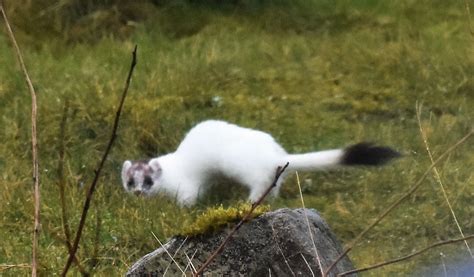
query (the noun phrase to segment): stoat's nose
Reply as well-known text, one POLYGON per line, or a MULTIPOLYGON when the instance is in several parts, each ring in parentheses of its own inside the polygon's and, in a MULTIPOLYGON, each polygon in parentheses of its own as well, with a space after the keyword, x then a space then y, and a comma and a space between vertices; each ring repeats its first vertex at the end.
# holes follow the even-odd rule
POLYGON ((135 190, 134 193, 137 197, 138 196, 142 195, 142 191, 140 190, 135 190))

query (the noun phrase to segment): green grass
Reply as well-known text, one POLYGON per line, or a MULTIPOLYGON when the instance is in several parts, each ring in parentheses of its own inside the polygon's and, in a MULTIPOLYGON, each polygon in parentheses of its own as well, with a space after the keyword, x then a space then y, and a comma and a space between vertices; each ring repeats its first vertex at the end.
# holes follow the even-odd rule
MULTIPOLYGON (((57 173, 60 147, 60 124, 66 99, 69 103, 65 133, 65 167, 67 212, 72 231, 78 224, 86 188, 108 141, 116 107, 123 87, 134 44, 138 44, 138 63, 122 116, 117 140, 106 164, 90 211, 79 252, 84 267, 95 275, 123 274, 135 260, 159 246, 151 233, 164 240, 179 232, 209 206, 216 205, 222 197, 226 206, 233 206, 246 196, 245 191, 234 189, 232 197, 209 195, 195 208, 179 208, 171 200, 160 197, 145 199, 125 195, 120 183, 120 170, 123 160, 150 157, 173 151, 188 129, 201 120, 217 118, 269 132, 291 153, 338 147, 365 140, 393 146, 405 154, 403 159, 380 169, 349 169, 300 175, 306 206, 320 210, 341 241, 346 244, 417 180, 430 164, 417 126, 415 102, 423 103, 423 121, 435 158, 474 127, 474 54, 468 19, 462 1, 302 1, 290 4, 285 1, 261 1, 259 5, 243 1, 237 6, 175 4, 159 7, 149 21, 139 25, 131 36, 122 40, 109 35, 92 43, 64 43, 59 39, 23 39, 20 43, 33 81, 38 91, 39 116, 38 121, 42 203, 40 250, 41 275, 53 275, 61 271, 66 259, 57 173)), ((30 99, 6 35, 0 35, 0 142, 0 238, 0 264, 30 263, 33 220, 30 136, 30 99)), ((364 266, 411 252, 439 240, 460 237, 435 178, 429 178, 421 189, 378 225, 349 255, 357 266, 364 266)), ((471 139, 438 167, 465 235, 474 233, 473 177, 474 145, 471 139)), ((468 257, 464 244, 458 244, 433 251, 414 260, 366 273, 370 276, 413 273, 426 267, 441 268, 440 251, 454 259, 468 257)), ((301 206, 295 176, 289 176, 280 197, 269 203, 272 209, 301 206)), ((6 275, 27 275, 28 269, 16 268, 0 272, 6 275)))

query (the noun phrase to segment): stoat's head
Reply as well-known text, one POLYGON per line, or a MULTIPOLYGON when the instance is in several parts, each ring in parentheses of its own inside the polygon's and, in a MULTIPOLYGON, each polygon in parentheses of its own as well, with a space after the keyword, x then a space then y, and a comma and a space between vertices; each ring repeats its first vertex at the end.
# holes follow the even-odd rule
POLYGON ((136 161, 132 162, 128 160, 124 162, 122 169, 122 180, 123 186, 127 192, 132 193, 136 195, 148 195, 153 194, 156 190, 155 183, 156 185, 161 174, 161 168, 158 162, 149 163, 146 161, 136 161))

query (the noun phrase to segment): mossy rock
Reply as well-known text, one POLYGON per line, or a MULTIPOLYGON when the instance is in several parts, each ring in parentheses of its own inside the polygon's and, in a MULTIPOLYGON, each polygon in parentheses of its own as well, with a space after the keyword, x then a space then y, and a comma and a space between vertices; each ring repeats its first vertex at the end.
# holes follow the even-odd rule
MULTIPOLYGON (((269 276, 320 276, 320 271, 315 253, 316 248, 322 267, 327 268, 343 250, 325 221, 319 216, 318 212, 312 209, 279 209, 259 216, 243 225, 228 242, 224 249, 205 270, 205 276, 269 276)), ((132 266, 126 276, 163 276, 165 273, 170 276, 175 276, 192 273, 192 268, 199 268, 228 235, 233 227, 227 227, 220 230, 189 237, 178 236, 173 238, 162 247, 143 257, 132 266), (173 256, 173 261, 169 256, 173 256)), ((338 273, 353 269, 352 262, 345 256, 328 276, 334 276, 338 273)))
MULTIPOLYGON (((231 226, 242 219, 252 208, 251 204, 247 202, 241 202, 235 207, 229 207, 225 208, 221 205, 217 207, 212 207, 208 208, 200 215, 196 219, 192 224, 183 227, 179 235, 185 237, 190 236, 190 237, 214 232, 227 226, 231 226)), ((250 217, 250 219, 257 217, 265 212, 269 211, 270 207, 266 205, 262 205, 255 208, 250 217)))

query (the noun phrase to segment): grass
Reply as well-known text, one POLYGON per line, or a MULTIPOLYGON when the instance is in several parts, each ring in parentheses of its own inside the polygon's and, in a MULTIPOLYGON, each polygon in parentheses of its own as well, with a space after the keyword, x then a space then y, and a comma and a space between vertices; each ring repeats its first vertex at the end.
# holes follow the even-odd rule
MULTIPOLYGON (((60 126, 65 100, 70 101, 64 142, 66 148, 65 165, 67 213, 73 231, 80 217, 86 186, 90 184, 94 169, 108 141, 114 114, 127 72, 133 45, 138 44, 138 62, 119 129, 119 135, 105 168, 94 198, 79 252, 85 268, 96 275, 123 274, 135 260, 158 247, 152 232, 162 241, 190 226, 198 215, 224 198, 224 207, 233 206, 246 197, 245 191, 232 187, 232 195, 209 195, 195 208, 179 208, 171 200, 160 197, 145 199, 126 195, 120 184, 120 171, 122 160, 150 157, 173 151, 188 129, 201 120, 217 118, 269 132, 291 153, 338 147, 365 140, 394 146, 406 156, 389 166, 377 169, 349 169, 300 175, 305 205, 320 210, 342 242, 349 242, 392 201, 409 188, 430 164, 417 125, 415 102, 423 103, 422 123, 435 158, 473 127, 474 55, 466 10, 461 2, 434 1, 303 1, 290 4, 284 1, 270 1, 253 4, 244 1, 238 6, 224 6, 180 3, 157 8, 155 16, 143 23, 126 39, 107 36, 91 42, 63 43, 60 38, 20 41, 33 82, 38 90, 40 163, 42 203, 42 231, 40 239, 40 271, 44 276, 61 272, 66 258, 59 201, 58 166, 60 126)), ((30 138, 30 98, 6 37, 3 33, 0 37, 0 127, 0 179, 3 188, 0 193, 0 264, 30 263, 33 217, 30 138)), ((439 240, 460 237, 434 176, 412 197, 380 224, 349 255, 358 267, 405 254, 439 240)), ((474 146, 471 139, 438 167, 449 198, 465 234, 474 234, 473 176, 474 146)), ((429 268, 438 269, 443 265, 436 250, 411 261, 372 271, 367 276, 408 274, 429 268)), ((271 209, 301 206, 296 177, 290 176, 283 187, 280 197, 270 202, 271 209)), ((466 258, 468 254, 462 243, 440 249, 451 260, 466 258)), ((28 268, 11 268, 0 273, 11 276, 28 274, 28 268)))

